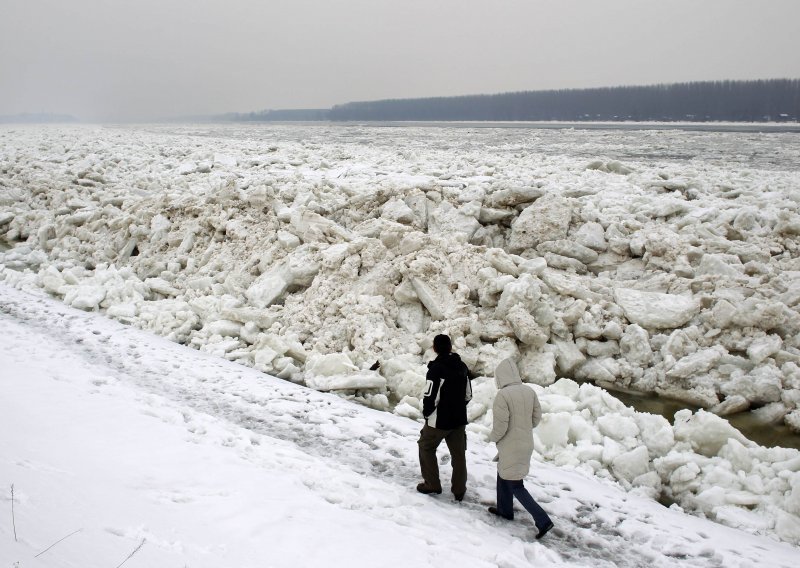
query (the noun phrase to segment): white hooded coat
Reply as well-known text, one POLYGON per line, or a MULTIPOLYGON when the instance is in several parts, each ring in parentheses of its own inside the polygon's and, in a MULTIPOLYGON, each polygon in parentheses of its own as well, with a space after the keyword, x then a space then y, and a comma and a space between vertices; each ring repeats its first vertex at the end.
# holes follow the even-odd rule
POLYGON ((496 443, 499 456, 498 473, 501 478, 507 480, 521 480, 528 474, 533 450, 533 437, 532 430, 541 420, 541 407, 536 394, 533 389, 522 383, 518 369, 513 360, 504 358, 495 370, 495 379, 498 390, 493 406, 493 429, 488 439, 496 443))

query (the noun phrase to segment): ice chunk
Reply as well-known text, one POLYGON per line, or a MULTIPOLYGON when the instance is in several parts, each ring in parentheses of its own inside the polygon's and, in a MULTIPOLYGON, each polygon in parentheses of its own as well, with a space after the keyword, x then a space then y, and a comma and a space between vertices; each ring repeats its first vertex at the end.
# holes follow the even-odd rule
POLYGON ((694 414, 688 409, 678 411, 675 415, 674 431, 676 440, 689 442, 692 448, 700 454, 709 457, 716 456, 729 439, 734 439, 745 445, 753 444, 725 420, 709 412, 699 410, 694 414))
POLYGON ((726 416, 747 410, 750 406, 750 402, 744 397, 740 395, 733 395, 711 408, 710 411, 720 416, 726 416))
POLYGON ((415 222, 415 215, 413 210, 400 198, 393 198, 386 202, 381 209, 381 214, 384 218, 401 223, 409 224, 415 222))
POLYGON ((784 417, 784 422, 793 432, 800 433, 800 409, 796 409, 788 414, 784 417))
POLYGON ((428 218, 429 228, 429 234, 439 233, 451 236, 460 235, 463 237, 463 242, 467 242, 481 225, 477 218, 480 213, 480 205, 465 204, 458 208, 455 207, 445 200, 439 206, 430 213, 428 218))
POLYGON ((784 312, 785 307, 781 302, 765 300, 757 297, 749 297, 737 307, 731 321, 735 324, 741 327, 753 327, 764 330, 770 330, 775 329, 784 324, 786 320, 786 316, 784 312))
POLYGON ((523 273, 520 277, 505 284, 495 312, 497 318, 505 317, 508 312, 515 306, 520 305, 526 312, 530 313, 534 311, 541 296, 541 289, 539 281, 529 274, 523 273))
POLYGON ((255 282, 246 290, 245 295, 252 304, 259 308, 264 308, 268 307, 277 301, 288 289, 292 282, 292 277, 286 266, 280 264, 275 266, 257 278, 255 282))
MULTIPOLYGON (((786 513, 777 509, 775 521, 775 533, 781 538, 796 545, 800 543, 800 517, 786 513)), ((800 222, 795 232, 800 234, 800 222)))
POLYGON ((536 257, 522 261, 519 265, 519 270, 522 272, 528 273, 535 276, 539 276, 543 274, 547 266, 546 260, 540 257, 536 257))
POLYGON ((387 386, 384 378, 374 371, 363 371, 339 375, 338 374, 324 375, 315 375, 307 376, 305 381, 307 386, 316 390, 323 391, 350 390, 377 389, 383 389, 387 386))
POLYGON ((614 293, 615 300, 622 308, 628 320, 646 329, 678 328, 684 325, 700 311, 700 302, 694 297, 643 291, 626 288, 615 288, 614 293))
POLYGON ((625 359, 633 365, 642 366, 648 365, 652 358, 652 352, 647 331, 637 324, 631 324, 626 327, 623 335, 620 341, 620 352, 625 359))
POLYGON ((675 439, 673 429, 668 420, 662 416, 653 414, 641 413, 637 412, 633 417, 639 429, 641 439, 647 448, 651 457, 655 457, 665 455, 675 444, 675 439))
POLYGON ((739 395, 754 404, 765 404, 780 401, 782 388, 782 375, 780 370, 770 365, 761 365, 747 374, 738 370, 734 372, 729 380, 720 386, 720 391, 727 397, 739 395))
POLYGON ((562 197, 549 194, 537 200, 533 205, 524 209, 512 225, 512 230, 508 244, 511 252, 519 252, 537 247, 542 242, 566 238, 571 218, 572 210, 569 201, 562 197))
POLYGON ((396 405, 393 411, 395 414, 409 418, 413 420, 420 420, 423 416, 421 410, 409 402, 410 398, 406 397, 401 402, 396 405))
POLYGON ((696 275, 700 276, 725 277, 733 278, 743 276, 744 270, 742 263, 737 257, 732 257, 736 262, 732 261, 730 255, 704 254, 700 263, 696 271, 696 275))
POLYGON ((757 338, 753 340, 747 349, 747 355, 755 364, 759 364, 767 358, 776 354, 783 347, 783 341, 779 335, 768 335, 766 336, 757 338))
POLYGON ((626 438, 635 438, 639 435, 640 430, 634 419, 630 417, 620 415, 616 413, 612 413, 598 417, 597 424, 602 434, 618 441, 624 440, 626 438))
POLYGON ((520 372, 524 381, 543 386, 551 385, 556 379, 555 362, 555 356, 552 351, 528 350, 524 352, 522 357, 518 364, 520 372))
POLYGON ((594 222, 587 222, 580 227, 571 237, 579 244, 599 252, 605 251, 608 247, 605 237, 605 231, 600 223, 594 222))
POLYGON ((555 349, 555 354, 558 367, 562 373, 567 374, 580 365, 583 364, 586 359, 585 355, 580 351, 573 341, 567 340, 553 339, 552 343, 555 349))
POLYGON ((332 353, 328 354, 316 354, 309 357, 306 366, 307 371, 316 375, 329 376, 358 371, 358 367, 354 364, 348 355, 344 353, 332 353))
POLYGON ((674 378, 685 378, 704 373, 716 365, 720 358, 728 352, 721 346, 715 346, 711 348, 702 350, 686 356, 677 361, 673 367, 667 371, 667 377, 674 378))
POLYGON ((719 452, 719 456, 726 460, 730 463, 734 470, 740 470, 748 473, 752 470, 754 459, 748 448, 744 446, 741 442, 731 437, 726 443, 719 452))
POLYGON ((562 395, 547 393, 540 396, 540 401, 543 413, 570 412, 574 412, 577 408, 577 402, 571 398, 562 395))
POLYGON ((57 294, 61 288, 66 282, 58 269, 51 265, 39 273, 39 280, 43 288, 48 292, 52 294, 57 294))
POLYGON ((634 449, 616 456, 611 463, 613 473, 619 478, 631 482, 636 478, 647 473, 649 469, 649 458, 647 448, 642 445, 634 449))
POLYGON ((697 479, 701 471, 699 465, 694 461, 689 461, 675 468, 669 476, 669 482, 675 492, 680 492, 685 489, 697 479))
POLYGON ((506 319, 511 326, 515 335, 521 343, 537 348, 544 346, 548 339, 548 334, 543 331, 538 324, 533 316, 521 305, 516 305, 506 314, 506 319))
POLYGON ((489 204, 493 207, 514 207, 521 204, 533 202, 544 195, 544 191, 538 188, 532 187, 515 187, 496 190, 488 196, 489 204))
POLYGON ((88 311, 97 311, 101 302, 105 299, 106 291, 104 287, 97 285, 85 284, 74 286, 67 286, 64 301, 67 304, 75 308, 88 311))
POLYGON ((182 293, 175 287, 163 278, 158 277, 156 278, 147 278, 144 282, 152 292, 154 292, 163 296, 170 297, 178 296, 182 293))
POLYGON ((711 515, 714 509, 727 504, 726 494, 727 492, 727 488, 718 486, 713 486, 702 490, 694 499, 695 506, 706 514, 711 515))
POLYGON ((571 415, 569 412, 545 413, 540 423, 535 429, 534 432, 543 445, 548 449, 567 446, 569 439, 569 433, 571 422, 571 415))
POLYGON ((589 264, 597 260, 598 256, 597 252, 576 242, 566 239, 560 239, 556 240, 543 242, 536 247, 537 251, 541 254, 551 253, 577 260, 584 264, 589 264))
POLYGON ((322 391, 339 390, 382 389, 386 388, 386 379, 376 371, 369 370, 361 372, 346 353, 331 353, 329 354, 316 354, 308 357, 306 364, 306 372, 305 383, 311 388, 322 391))
POLYGON ((219 335, 223 337, 239 337, 242 330, 242 323, 222 319, 224 320, 218 320, 206 323, 203 329, 210 335, 219 335))
POLYGON ((519 269, 511 256, 500 248, 490 248, 485 252, 485 257, 498 272, 515 276, 519 276, 519 269))

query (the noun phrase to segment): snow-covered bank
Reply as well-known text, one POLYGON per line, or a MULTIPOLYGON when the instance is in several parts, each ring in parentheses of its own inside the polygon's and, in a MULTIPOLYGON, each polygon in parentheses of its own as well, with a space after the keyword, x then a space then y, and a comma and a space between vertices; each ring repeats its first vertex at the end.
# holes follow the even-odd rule
POLYGON ((543 542, 533 540, 533 523, 521 513, 513 524, 499 520, 484 511, 494 494, 493 448, 472 432, 470 436, 468 493, 464 503, 415 493, 417 422, 349 403, 180 346, 129 327, 0 285, 0 382, 4 395, 0 400, 0 502, 4 520, 0 524, 0 565, 7 566, 60 568, 119 564, 135 551, 124 566, 260 567, 265 566, 437 566, 456 564, 466 567, 577 566, 597 567, 748 566, 793 567, 798 548, 666 508, 567 466, 536 462, 527 483, 558 524, 543 542), (10 486, 14 485, 13 520, 10 486))
MULTIPOLYGON (((0 280, 23 289, 42 288, 74 307, 93 310, 213 354, 322 390, 335 389, 369 406, 416 418, 433 334, 450 333, 459 352, 476 372, 489 377, 499 359, 516 356, 524 376, 544 389, 550 415, 538 435, 542 453, 557 463, 573 464, 652 497, 661 494, 698 513, 797 542, 798 498, 796 452, 755 447, 710 414, 680 415, 674 427, 661 418, 635 415, 591 385, 577 386, 565 377, 679 398, 723 414, 755 407, 768 420, 800 429, 800 293, 798 137, 794 135, 691 133, 599 133, 346 127, 225 127, 140 129, 40 128, 0 130, 0 235, 14 247, 0 255, 0 280), (730 489, 725 495, 703 492, 714 484, 730 489)), ((470 413, 477 433, 487 427, 493 385, 481 377, 470 413)))

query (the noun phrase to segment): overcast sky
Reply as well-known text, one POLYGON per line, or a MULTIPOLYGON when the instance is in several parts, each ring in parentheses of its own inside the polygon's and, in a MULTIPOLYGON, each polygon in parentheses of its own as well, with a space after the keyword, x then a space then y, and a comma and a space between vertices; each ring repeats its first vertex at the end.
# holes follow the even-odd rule
POLYGON ((348 101, 547 89, 663 83, 721 79, 800 78, 800 0, 0 0, 0 115, 27 112, 69 113, 87 121, 146 120, 172 116, 281 108, 325 108, 348 101))

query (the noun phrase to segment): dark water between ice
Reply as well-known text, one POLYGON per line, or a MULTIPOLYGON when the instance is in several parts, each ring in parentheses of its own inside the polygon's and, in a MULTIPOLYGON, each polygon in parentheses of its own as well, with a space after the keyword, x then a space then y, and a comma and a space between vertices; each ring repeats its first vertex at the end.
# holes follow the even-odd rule
MULTIPOLYGON (((765 447, 773 447, 777 446, 791 448, 800 449, 800 434, 793 433, 789 428, 782 424, 766 424, 759 421, 751 412, 743 412, 724 418, 749 439, 765 447)), ((661 415, 673 423, 675 412, 687 408, 695 412, 700 407, 692 407, 683 402, 662 398, 655 395, 630 393, 619 391, 608 391, 625 404, 640 412, 661 415)))

